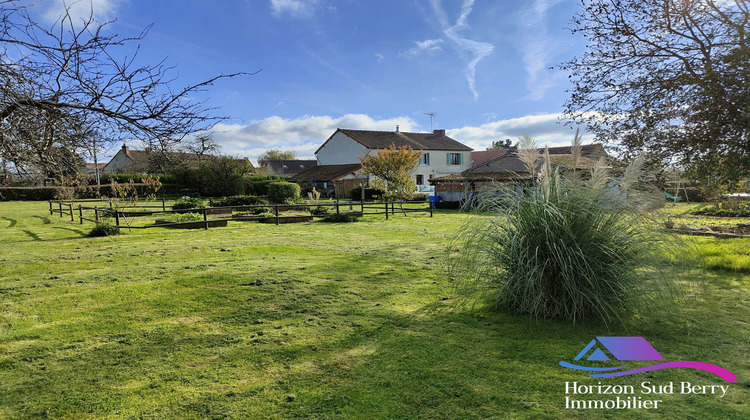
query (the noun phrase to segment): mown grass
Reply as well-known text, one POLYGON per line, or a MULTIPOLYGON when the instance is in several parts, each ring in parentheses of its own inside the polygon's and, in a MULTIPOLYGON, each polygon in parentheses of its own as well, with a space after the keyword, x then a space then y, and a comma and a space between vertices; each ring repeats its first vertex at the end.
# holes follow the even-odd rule
MULTIPOLYGON (((681 312, 647 320, 631 319, 623 325, 606 327, 598 322, 531 321, 521 316, 453 308, 451 285, 442 268, 445 247, 466 216, 453 212, 437 212, 433 218, 413 214, 391 218, 369 216, 354 224, 269 225, 233 222, 228 227, 194 231, 155 229, 102 238, 85 238, 92 224, 79 225, 45 213, 46 203, 0 202, 0 418, 598 418, 602 416, 637 418, 749 418, 750 393, 750 278, 743 274, 695 268, 689 273, 694 279, 681 312), (698 360, 717 364, 732 370, 738 378, 725 397, 665 395, 658 411, 573 411, 564 409, 565 381, 593 384, 602 381, 559 367, 558 360, 570 360, 596 335, 643 335, 669 360, 698 360)), ((719 385, 722 380, 701 371, 671 370, 613 379, 617 384, 688 382, 719 385)), ((706 244, 722 242, 705 237, 706 244)))
MULTIPOLYGON (((725 238, 691 237, 691 241, 695 244, 702 258, 701 263, 704 268, 714 270, 722 270, 740 273, 750 273, 750 240, 746 238, 725 238)), ((733 227, 739 224, 750 224, 750 218, 742 217, 721 217, 694 215, 689 211, 709 206, 705 203, 685 203, 676 205, 669 204, 657 213, 661 217, 669 216, 676 226, 686 226, 699 227, 704 226, 727 227, 733 227)))

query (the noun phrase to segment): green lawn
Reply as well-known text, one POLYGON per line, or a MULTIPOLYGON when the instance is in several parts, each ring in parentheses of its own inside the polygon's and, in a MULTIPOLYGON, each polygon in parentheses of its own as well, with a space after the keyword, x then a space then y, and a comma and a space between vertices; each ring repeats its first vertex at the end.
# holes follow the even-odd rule
MULTIPOLYGON (((238 222, 206 231, 151 229, 105 238, 84 238, 91 226, 49 215, 46 203, 0 203, 0 419, 9 418, 447 418, 622 418, 750 418, 750 276, 721 263, 701 268, 696 260, 681 310, 652 319, 630 319, 626 325, 607 327, 597 321, 574 325, 557 321, 530 321, 526 317, 452 307, 450 281, 443 273, 442 261, 448 241, 467 216, 453 212, 392 217, 370 216, 358 223, 268 225, 238 222), (700 370, 674 369, 602 380, 558 366, 558 360, 570 361, 595 335, 644 335, 667 360, 695 360, 722 365, 739 377, 723 398, 713 395, 664 395, 658 410, 565 410, 565 382, 626 384, 683 382, 718 385, 724 381, 700 370)), ((716 248, 733 261, 747 256, 750 240, 701 238, 697 246, 707 252, 716 248)))

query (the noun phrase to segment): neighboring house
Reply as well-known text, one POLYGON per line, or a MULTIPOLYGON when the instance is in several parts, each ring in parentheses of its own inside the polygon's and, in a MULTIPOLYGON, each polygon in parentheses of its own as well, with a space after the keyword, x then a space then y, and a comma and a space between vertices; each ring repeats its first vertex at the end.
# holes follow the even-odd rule
POLYGON ((271 175, 279 175, 288 177, 292 177, 304 171, 317 166, 317 160, 270 160, 267 163, 266 171, 271 175))
MULTIPOLYGON (((161 172, 157 166, 153 163, 151 153, 145 150, 133 150, 124 144, 107 164, 100 171, 104 173, 157 173, 161 172)), ((191 166, 198 166, 201 160, 207 160, 216 159, 216 156, 210 155, 205 155, 199 156, 193 153, 179 152, 169 152, 168 156, 171 160, 187 164, 191 166)), ((238 160, 250 162, 246 157, 238 160)))
POLYGON ((86 167, 85 174, 88 175, 94 175, 96 171, 97 166, 100 173, 103 169, 107 164, 108 163, 96 163, 98 164, 90 163, 86 163, 86 167))
MULTIPOLYGON (((337 129, 315 153, 318 161, 318 166, 343 165, 360 165, 360 157, 364 157, 368 152, 372 155, 393 145, 397 147, 408 146, 415 150, 422 151, 419 167, 412 173, 417 186, 427 186, 430 179, 458 173, 471 168, 471 153, 473 149, 447 136, 444 130, 435 130, 431 133, 418 133, 400 132, 398 128, 393 132, 337 129)), ((340 195, 349 191, 337 191, 340 195)))
MULTIPOLYGON (((466 200, 473 192, 490 185, 504 185, 520 190, 532 177, 538 175, 529 173, 526 166, 515 151, 504 150, 496 157, 488 160, 484 159, 487 155, 477 156, 474 165, 469 169, 461 173, 430 180, 431 184, 435 186, 436 192, 444 201, 457 201, 466 200)), ((576 167, 578 169, 591 169, 599 158, 609 156, 600 144, 582 145, 581 152, 581 157, 576 167)), ((574 162, 571 146, 548 148, 552 164, 565 170, 573 168, 574 162)), ((544 153, 544 149, 540 149, 539 154, 544 153)), ((540 161, 538 170, 542 166, 540 161)))
POLYGON ((151 166, 148 152, 140 150, 133 150, 124 144, 121 148, 103 168, 101 172, 108 173, 146 173, 150 172, 151 166))
POLYGON ((348 195, 352 188, 359 186, 368 181, 360 174, 361 164, 355 164, 327 165, 320 165, 307 170, 290 178, 289 181, 298 183, 306 188, 310 188, 314 187, 325 196, 337 196, 342 197, 348 195))

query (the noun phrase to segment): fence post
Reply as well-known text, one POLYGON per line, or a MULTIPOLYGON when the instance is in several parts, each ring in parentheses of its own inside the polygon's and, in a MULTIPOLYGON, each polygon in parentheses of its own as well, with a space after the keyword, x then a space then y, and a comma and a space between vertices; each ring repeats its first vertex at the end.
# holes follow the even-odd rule
POLYGON ((119 209, 115 211, 115 214, 116 228, 117 226, 119 230, 120 225, 119 210, 119 209))
POLYGON ((162 200, 162 205, 163 211, 166 211, 165 200, 164 198, 160 199, 162 200))
POLYGON ((361 206, 361 212, 363 216, 364 214, 364 201, 362 201, 360 202, 361 206))
POLYGON ((431 204, 429 207, 430 213, 430 217, 433 217, 433 207, 431 204))
POLYGON ((97 208, 97 206, 94 207, 95 215, 95 221, 98 225, 99 222, 98 206, 97 208))
POLYGON ((390 219, 389 218, 389 214, 388 201, 386 201, 385 204, 385 212, 386 220, 390 219))
POLYGON ((337 215, 340 214, 339 198, 337 196, 336 203, 336 213, 337 215))
POLYGON ((71 217, 71 221, 74 221, 73 205, 72 203, 68 203, 70 216, 71 217))
POLYGON ((58 202, 59 206, 59 213, 61 218, 63 217, 62 204, 62 202, 58 202))
POLYGON ((202 210, 204 222, 204 229, 208 230, 209 226, 207 219, 207 212, 206 208, 203 208, 202 210))
POLYGON ((78 207, 79 213, 79 220, 80 224, 83 224, 82 205, 81 207, 80 203, 78 207))
POLYGON ((275 211, 275 222, 278 227, 279 224, 279 205, 277 204, 276 203, 274 207, 275 211))
POLYGON ((49 201, 49 207, 50 215, 53 215, 53 209, 52 202, 51 200, 47 200, 49 201))
POLYGON ((109 207, 111 211, 113 208, 112 200, 110 197, 109 202, 109 207))

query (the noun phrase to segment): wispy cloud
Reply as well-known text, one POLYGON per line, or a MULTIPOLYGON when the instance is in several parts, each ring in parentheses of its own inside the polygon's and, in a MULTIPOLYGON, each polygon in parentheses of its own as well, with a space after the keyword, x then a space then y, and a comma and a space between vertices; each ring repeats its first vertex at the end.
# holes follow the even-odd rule
POLYGON ((276 17, 279 17, 285 14, 294 17, 308 17, 313 15, 317 4, 319 3, 319 0, 270 0, 272 15, 276 17))
POLYGON ((464 0, 461 10, 455 24, 450 26, 447 15, 442 7, 440 0, 431 0, 431 5, 447 39, 451 41, 457 46, 467 63, 464 73, 475 100, 479 98, 479 93, 476 87, 476 71, 478 63, 485 57, 489 55, 493 52, 495 47, 490 43, 478 41, 462 36, 461 32, 469 29, 468 18, 471 13, 473 8, 474 0, 464 0))
POLYGON ((548 69, 552 61, 553 52, 557 50, 554 39, 549 34, 547 30, 548 10, 564 0, 534 0, 518 14, 518 24, 521 30, 521 42, 518 47, 522 53, 522 58, 527 75, 527 88, 529 93, 526 99, 539 100, 543 98, 547 90, 557 85, 558 80, 548 75, 548 69))
POLYGON ((375 53, 374 55, 378 61, 379 62, 383 62, 385 60, 385 56, 383 54, 379 53, 375 53))
POLYGON ((417 45, 405 51, 400 53, 399 56, 411 58, 423 53, 434 53, 442 50, 443 39, 430 39, 423 41, 413 41, 417 45))

